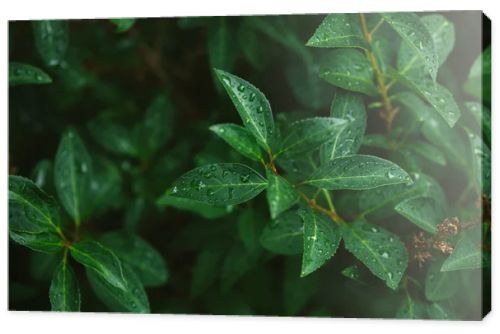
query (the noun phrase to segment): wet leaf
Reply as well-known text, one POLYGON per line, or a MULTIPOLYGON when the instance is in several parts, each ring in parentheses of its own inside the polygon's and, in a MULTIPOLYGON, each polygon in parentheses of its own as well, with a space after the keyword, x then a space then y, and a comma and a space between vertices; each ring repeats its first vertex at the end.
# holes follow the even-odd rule
POLYGON ((395 209, 397 212, 422 229, 432 234, 436 234, 437 230, 436 229, 437 225, 445 218, 445 211, 443 207, 443 203, 439 203, 434 199, 426 197, 416 197, 412 198, 406 199, 396 205, 395 209))
POLYGON ((472 167, 473 177, 477 187, 481 192, 491 198, 491 152, 487 145, 483 141, 480 137, 475 134, 467 128, 465 129, 469 139, 471 149, 472 163, 472 167))
POLYGON ((50 232, 43 232, 33 233, 10 229, 9 234, 10 238, 17 243, 24 246, 36 251, 47 253, 54 253, 58 252, 62 249, 64 245, 63 241, 60 236, 50 232))
POLYGON ((478 230, 475 229, 468 233, 463 233, 455 246, 453 251, 449 257, 444 262, 441 268, 442 272, 471 269, 479 269, 482 265, 482 255, 480 234, 478 230))
POLYGON ((248 158, 257 161, 263 161, 263 158, 261 150, 258 144, 255 139, 247 129, 241 126, 234 124, 228 124, 219 124, 211 126, 210 129, 212 131, 237 151, 248 158))
POLYGON ((353 14, 342 14, 329 14, 318 27, 312 37, 308 41, 306 45, 310 47, 330 48, 343 47, 352 47, 366 49, 366 43, 364 39, 359 25, 353 14))
POLYGON ((81 300, 80 291, 76 275, 65 257, 55 271, 50 287, 49 294, 52 311, 75 312, 80 311, 81 300))
POLYGON ((52 82, 51 77, 42 70, 32 65, 14 62, 9 62, 9 85, 11 86, 31 84, 47 84, 52 82))
POLYGON ((177 197, 166 194, 164 194, 156 201, 157 205, 162 206, 166 206, 175 208, 180 210, 193 212, 202 217, 208 219, 214 219, 222 217, 228 214, 232 211, 234 207, 232 205, 222 206, 211 205, 207 203, 185 198, 177 197))
POLYGON ((271 218, 274 219, 280 215, 283 212, 287 210, 298 201, 298 195, 295 190, 293 186, 285 179, 279 175, 275 175, 272 171, 268 170, 266 175, 268 182, 267 195, 267 199, 271 214, 271 218))
POLYGON ((266 226, 263 231, 260 237, 260 241, 263 247, 269 251, 274 253, 286 255, 292 255, 301 254, 303 251, 303 243, 304 225, 302 219, 295 210, 291 210, 284 213, 277 218, 273 223, 266 226))
POLYGON ((67 21, 59 20, 41 20, 37 21, 33 21, 33 29, 36 47, 42 59, 47 66, 52 66, 61 65, 65 60, 66 53, 68 46, 68 25, 67 21))
POLYGON ((436 262, 429 266, 426 276, 425 281, 425 295, 428 300, 433 302, 442 301, 453 297, 453 295, 457 292, 458 286, 458 282, 455 276, 448 272, 440 272, 440 270, 442 263, 436 262))

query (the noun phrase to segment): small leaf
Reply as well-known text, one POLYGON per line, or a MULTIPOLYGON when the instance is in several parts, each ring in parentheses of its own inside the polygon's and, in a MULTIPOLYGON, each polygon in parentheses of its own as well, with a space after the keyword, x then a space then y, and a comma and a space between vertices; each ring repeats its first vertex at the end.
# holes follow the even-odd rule
POLYGON ((298 201, 298 195, 293 187, 287 180, 280 176, 275 174, 271 171, 267 169, 267 178, 268 182, 267 195, 268 204, 270 209, 271 214, 271 218, 274 219, 280 215, 283 212, 287 210, 298 201))
POLYGON ((135 234, 124 231, 115 231, 104 234, 100 239, 101 243, 112 250, 119 258, 131 266, 131 267, 142 282, 144 286, 158 286, 166 283, 169 275, 166 263, 160 253, 150 244, 135 234))
POLYGON ((441 263, 436 262, 429 266, 426 276, 425 281, 425 295, 428 300, 433 302, 445 300, 453 297, 457 291, 458 287, 458 282, 453 274, 446 272, 440 272, 441 263))
POLYGON ((292 211, 288 211, 279 216, 274 223, 265 227, 260 237, 260 242, 264 248, 271 252, 284 255, 292 255, 301 254, 303 250, 303 241, 304 225, 301 217, 293 209, 292 211))
POLYGON ((293 157, 314 150, 329 139, 334 137, 346 126, 347 121, 341 119, 330 117, 315 117, 293 122, 286 130, 287 134, 279 144, 279 148, 274 155, 275 158, 282 155, 286 157, 293 157))
POLYGON ((117 256, 109 249, 94 241, 82 241, 73 244, 70 248, 71 254, 75 260, 94 272, 112 285, 119 289, 126 289, 126 283, 121 262, 117 256))
POLYGON ((68 263, 65 257, 55 271, 50 287, 49 294, 52 311, 58 311, 75 312, 80 311, 81 299, 77 278, 72 268, 68 263))
POLYGON ((322 145, 320 155, 322 163, 332 160, 338 157, 354 154, 359 150, 366 126, 366 113, 362 97, 359 95, 342 91, 338 91, 333 99, 330 110, 330 116, 348 121, 347 125, 341 130, 337 132, 332 140, 322 145))
POLYGON ((193 267, 192 277, 191 284, 191 296, 196 297, 200 296, 204 292, 216 281, 219 272, 220 266, 224 253, 222 249, 205 249, 198 253, 196 261, 193 267))
POLYGON ((47 232, 32 233, 21 231, 11 230, 10 229, 9 233, 10 238, 17 243, 36 251, 47 253, 54 253, 58 252, 62 249, 64 245, 63 241, 60 236, 53 233, 47 232))
POLYGON ((322 22, 316 30, 312 37, 308 41, 306 45, 310 47, 330 48, 343 47, 354 47, 366 49, 366 43, 363 37, 359 24, 353 19, 352 14, 342 14, 329 14, 322 22))
POLYGON ((359 92, 368 95, 373 96, 376 94, 377 90, 373 81, 373 70, 368 60, 364 54, 357 50, 353 49, 340 49, 332 52, 324 61, 320 69, 320 77, 335 86, 351 91, 359 92))
POLYGON ((323 165, 319 169, 303 183, 330 190, 343 189, 360 190, 369 189, 392 184, 408 183, 412 181, 409 175, 397 165, 389 161, 374 156, 360 155, 349 156, 337 158, 323 165))
POLYGON ((210 127, 210 130, 216 134, 237 151, 250 159, 257 161, 263 161, 262 152, 255 139, 246 128, 235 124, 218 124, 210 127))
POLYGON ((150 311, 148 298, 140 280, 134 272, 128 265, 124 264, 123 269, 123 276, 124 284, 122 288, 119 288, 111 284, 100 275, 99 275, 93 270, 87 267, 86 274, 91 286, 97 296, 110 310, 118 312, 149 313, 150 311))
POLYGON ((55 185, 59 199, 62 205, 68 213, 75 221, 76 225, 80 225, 81 221, 89 216, 89 202, 91 191, 90 187, 92 180, 92 162, 88 152, 83 142, 77 132, 72 129, 68 129, 63 135, 59 145, 54 164, 54 175, 55 185))
POLYGON ((245 126, 254 136, 261 147, 269 152, 271 140, 274 134, 274 123, 270 104, 262 92, 248 82, 232 74, 216 69, 215 71, 220 81, 226 90, 237 110, 245 126))
POLYGON ((361 271, 359 267, 355 264, 354 264, 343 269, 341 272, 342 275, 350 279, 359 283, 361 283, 361 271))
POLYGON ((398 309, 395 317, 398 319, 423 319, 425 314, 424 308, 422 304, 416 301, 407 293, 404 300, 401 304, 398 309))
POLYGON ((441 203, 437 203, 434 199, 426 197, 416 197, 404 200, 395 206, 395 210, 400 214, 419 227, 432 234, 437 234, 437 225, 444 219, 444 211, 441 203))
POLYGON ((470 269, 480 269, 482 265, 482 260, 481 241, 479 231, 474 230, 469 233, 463 233, 461 237, 455 246, 453 251, 449 257, 444 262, 441 268, 441 272, 470 269))
POLYGON ((230 205, 224 206, 216 206, 190 199, 172 196, 168 194, 164 194, 156 201, 157 205, 162 206, 166 206, 175 208, 180 210, 193 212, 202 217, 208 219, 214 219, 222 217, 232 212, 234 207, 230 205))
POLYGON ((267 187, 267 182, 262 176, 252 169, 242 164, 234 163, 219 163, 196 168, 186 173, 174 182, 172 186, 166 193, 171 196, 190 199, 214 205, 233 205, 245 202, 255 197, 267 187))
POLYGON ((9 62, 9 86, 32 84, 47 84, 52 82, 50 76, 40 69, 34 66, 26 64, 14 62, 9 62))
POLYGON ((33 21, 33 29, 37 51, 47 66, 53 66, 60 65, 64 62, 66 51, 68 47, 68 26, 67 21, 57 20, 40 20, 38 21, 33 21))
POLYGON ((400 35, 404 42, 408 44, 424 65, 427 71, 434 82, 436 81, 439 60, 431 34, 426 27, 415 13, 383 13, 382 16, 387 23, 400 35))
POLYGON ((337 224, 324 215, 316 213, 310 209, 299 209, 299 214, 304 222, 304 231, 303 238, 304 246, 302 262, 301 277, 304 277, 310 274, 319 268, 334 255, 339 245, 341 238, 341 234, 340 229, 337 224))
POLYGON ((408 256, 405 245, 401 242, 397 236, 381 228, 359 220, 344 226, 342 234, 346 249, 367 266, 374 275, 385 281, 387 286, 393 289, 397 288, 407 266, 408 262, 408 256))
POLYGON ((116 18, 114 19, 110 19, 110 20, 116 27, 116 32, 119 33, 125 32, 129 30, 135 23, 136 19, 134 18, 116 18))

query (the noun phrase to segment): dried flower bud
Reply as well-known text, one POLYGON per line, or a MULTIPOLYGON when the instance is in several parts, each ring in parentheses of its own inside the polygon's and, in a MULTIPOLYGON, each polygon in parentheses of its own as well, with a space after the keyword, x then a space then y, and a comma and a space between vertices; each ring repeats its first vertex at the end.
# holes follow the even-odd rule
POLYGON ((433 243, 433 247, 438 250, 445 254, 449 255, 450 254, 453 252, 453 246, 449 243, 445 241, 441 240, 437 240, 433 243))

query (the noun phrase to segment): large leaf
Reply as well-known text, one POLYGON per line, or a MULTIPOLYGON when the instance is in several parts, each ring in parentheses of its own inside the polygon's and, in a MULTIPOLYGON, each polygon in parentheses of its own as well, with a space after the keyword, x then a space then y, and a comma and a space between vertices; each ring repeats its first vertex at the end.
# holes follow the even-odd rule
POLYGON ((54 169, 54 175, 55 185, 60 202, 78 226, 83 219, 87 218, 90 212, 90 203, 92 175, 92 162, 89 154, 83 142, 77 132, 72 129, 68 129, 63 135, 55 158, 54 169))
POLYGON ((264 94, 250 83, 236 76, 221 70, 215 70, 220 81, 223 85, 236 108, 246 128, 253 134, 257 141, 265 150, 270 151, 271 140, 274 135, 274 122, 270 105, 264 94))
POLYGON ((330 138, 334 138, 346 125, 348 121, 332 117, 313 117, 294 122, 286 129, 287 134, 279 145, 279 149, 274 154, 275 158, 282 155, 286 157, 294 157, 313 150, 317 148, 330 138))
POLYGON ((403 40, 414 52, 417 57, 424 65, 427 71, 434 82, 436 81, 437 73, 439 62, 438 54, 435 47, 431 34, 427 28, 417 15, 413 13, 383 13, 382 16, 387 23, 400 35, 403 40))
POLYGON ((365 55, 360 51, 353 49, 340 49, 332 52, 327 56, 320 69, 320 77, 330 83, 338 87, 351 91, 360 92, 372 96, 376 95, 377 90, 373 80, 373 70, 371 65, 365 55))
POLYGON ((339 226, 325 215, 312 211, 312 209, 302 209, 298 211, 304 223, 304 230, 303 239, 304 245, 302 262, 301 277, 307 276, 319 268, 334 255, 339 245, 341 238, 341 232, 339 226))
POLYGON ((323 163, 339 157, 357 153, 361 145, 361 143, 366 126, 366 113, 363 100, 360 95, 342 91, 338 91, 333 99, 330 111, 330 116, 348 121, 347 125, 341 130, 336 132, 333 139, 321 146, 321 160, 323 163))
POLYGON ((260 242, 264 248, 274 253, 286 255, 293 255, 302 253, 303 249, 303 243, 304 225, 302 220, 295 210, 291 210, 284 213, 278 217, 274 223, 266 226, 263 231, 260 237, 260 242))
POLYGON ((218 124, 210 127, 210 130, 216 134, 237 151, 243 155, 253 160, 258 161, 263 161, 262 152, 255 139, 247 129, 241 126, 234 124, 218 124))
POLYGON ((50 76, 40 69, 34 66, 26 64, 14 62, 9 62, 9 86, 32 84, 47 84, 52 82, 50 76))
POLYGON ((142 282, 144 286, 157 286, 166 283, 169 275, 166 263, 160 253, 149 243, 135 234, 124 231, 115 231, 104 234, 100 239, 100 242, 109 248, 122 260, 131 266, 131 267, 142 282))
POLYGON ((70 249, 72 257, 78 262, 94 272, 111 285, 119 289, 125 289, 126 283, 123 272, 122 264, 118 257, 108 248, 95 241, 81 241, 71 245, 70 249))
POLYGON ((355 47, 365 49, 366 47, 366 43, 364 39, 358 22, 354 19, 352 14, 343 14, 340 13, 336 14, 329 14, 318 27, 312 37, 308 41, 306 45, 310 47, 330 48, 341 47, 355 47))
POLYGON ((446 272, 440 272, 441 262, 435 262, 429 266, 426 276, 425 281, 425 295, 428 300, 433 302, 445 300, 451 298, 457 291, 458 286, 458 282, 456 278, 452 273, 446 272))
POLYGON ((69 264, 66 257, 65 257, 55 271, 50 287, 49 294, 52 311, 69 311, 71 312, 80 311, 81 299, 77 278, 73 270, 69 264))
POLYGON ((268 204, 270 209, 271 214, 271 218, 274 219, 280 215, 283 212, 287 210, 294 204, 298 201, 298 195, 293 187, 287 180, 280 176, 275 174, 271 171, 267 169, 267 178, 268 182, 267 195, 268 204))
POLYGON ((443 203, 439 203, 434 199, 427 197, 416 197, 412 198, 406 199, 396 205, 395 210, 400 214, 419 227, 432 234, 435 234, 437 226, 444 218, 444 212, 443 203))
POLYGON ((150 310, 148 298, 140 280, 134 272, 128 265, 124 264, 123 271, 124 286, 122 288, 118 288, 89 268, 86 271, 88 279, 93 289, 97 296, 111 311, 122 312, 145 313, 149 313, 150 310))
POLYGON ((463 233, 455 246, 453 251, 449 257, 444 262, 441 268, 441 272, 470 269, 479 269, 482 265, 482 256, 480 232, 477 228, 467 233, 463 233))
POLYGON ((344 189, 359 190, 370 189, 382 186, 404 183, 411 183, 412 181, 409 175, 397 165, 389 161, 374 156, 360 155, 352 155, 335 159, 324 164, 313 173, 304 183, 329 190, 344 189))
POLYGON ((347 225, 343 226, 343 237, 346 249, 367 266, 373 274, 386 282, 386 285, 392 289, 396 289, 406 269, 408 262, 408 256, 405 245, 401 242, 397 236, 379 227, 372 225, 360 220, 347 225))
POLYGON ((167 192, 168 195, 195 200, 214 205, 224 205, 239 204, 247 201, 256 196, 267 187, 267 181, 259 174, 251 168, 241 164, 235 163, 219 163, 196 168, 183 175, 175 181, 167 192))
MULTIPOLYGON (((420 19, 431 35, 438 58, 438 62, 439 66, 443 64, 452 50, 455 42, 455 35, 454 24, 443 16, 438 14, 424 15, 420 19)), ((408 43, 402 43, 398 56, 398 70, 404 74, 408 73, 412 76, 422 76, 422 69, 425 68, 424 62, 408 43)))
POLYGON ((231 205, 221 206, 217 206, 194 200, 190 199, 172 196, 167 193, 161 196, 157 201, 157 205, 162 206, 166 206, 175 208, 180 210, 189 211, 195 213, 204 218, 209 219, 214 219, 219 218, 228 214, 235 208, 231 205))
POLYGON ((47 66, 52 66, 61 65, 64 61, 66 52, 68 45, 68 25, 66 21, 58 20, 41 20, 37 21, 33 21, 33 29, 37 50, 43 60, 47 66))

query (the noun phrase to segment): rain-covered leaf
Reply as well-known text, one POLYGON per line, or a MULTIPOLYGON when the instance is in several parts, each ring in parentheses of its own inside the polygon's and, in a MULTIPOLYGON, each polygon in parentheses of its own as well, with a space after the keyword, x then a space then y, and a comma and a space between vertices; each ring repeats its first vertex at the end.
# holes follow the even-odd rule
POLYGON ((334 138, 338 132, 342 130, 346 125, 348 121, 332 117, 316 117, 300 120, 292 123, 286 130, 287 135, 282 139, 279 145, 279 149, 274 154, 275 158, 282 155, 286 157, 293 157, 316 149, 330 138, 334 138))
POLYGON ((302 219, 295 210, 291 210, 280 215, 272 224, 268 224, 264 229, 260 237, 260 241, 263 247, 269 251, 274 253, 286 255, 292 255, 301 254, 303 250, 303 243, 304 225, 302 219))
POLYGON ((434 45, 434 42, 430 32, 425 25, 415 13, 406 12, 408 13, 385 13, 381 14, 384 19, 400 36, 403 40, 413 51, 418 58, 424 65, 427 71, 434 82, 436 81, 437 73, 439 62, 438 54, 434 45))
POLYGON ((165 260, 159 252, 149 243, 137 235, 126 231, 115 231, 107 233, 100 237, 100 242, 111 250, 123 261, 131 267, 142 282, 144 286, 156 286, 161 285, 167 282, 169 274, 165 260))
POLYGON ((482 251, 481 246, 480 231, 475 229, 467 233, 464 232, 456 244, 452 253, 443 263, 441 269, 442 272, 470 269, 479 269, 482 265, 482 251))
POLYGON ((70 249, 72 257, 78 262, 101 277, 111 285, 119 289, 125 289, 126 283, 123 272, 122 264, 118 257, 108 248, 95 241, 81 241, 71 245, 70 249))
POLYGON ((33 21, 33 31, 37 50, 45 64, 48 66, 55 66, 60 65, 65 61, 65 57, 68 46, 68 22, 61 20, 40 20, 38 21, 33 21))
POLYGON ((458 282, 456 278, 452 273, 440 271, 441 263, 439 262, 435 262, 429 266, 426 276, 425 281, 425 295, 428 300, 433 302, 442 301, 451 298, 457 292, 458 286, 458 282))
POLYGON ((218 205, 213 205, 198 201, 186 198, 178 197, 173 196, 168 194, 164 194, 156 202, 158 206, 166 206, 185 211, 189 211, 195 213, 200 216, 207 219, 214 219, 219 218, 228 214, 235 208, 231 205, 222 206, 218 205))
POLYGON ((243 155, 253 160, 258 161, 263 161, 263 158, 261 150, 255 139, 247 129, 239 125, 226 123, 227 124, 219 124, 213 125, 209 128, 212 131, 237 151, 243 155))
POLYGON ((354 154, 359 150, 366 127, 366 113, 363 100, 360 95, 342 91, 338 91, 333 100, 330 109, 330 116, 348 121, 347 125, 341 130, 336 132, 333 139, 321 146, 320 156, 322 162, 330 161, 338 157, 354 154))
POLYGON ((415 197, 406 199, 396 205, 395 210, 400 214, 416 225, 429 233, 434 234, 437 232, 436 227, 445 217, 443 205, 445 203, 439 203, 434 199, 427 197, 415 197))
POLYGON ((55 253, 60 251, 63 247, 64 243, 61 237, 51 232, 43 232, 33 233, 10 229, 9 234, 10 238, 17 243, 36 251, 47 253, 55 253))
POLYGON ((226 90, 241 118, 245 127, 247 128, 261 146, 267 151, 269 151, 272 138, 274 135, 274 122, 270 104, 262 92, 250 83, 236 76, 221 70, 215 70, 220 81, 226 90))
POLYGON ((119 288, 108 281, 89 268, 87 268, 86 273, 91 286, 97 296, 111 311, 119 312, 150 313, 150 308, 148 298, 140 280, 134 272, 128 265, 124 264, 123 267, 123 277, 124 283, 123 287, 119 288))
POLYGON ((334 14, 329 14, 317 28, 312 37, 307 41, 306 45, 310 47, 328 48, 345 47, 353 47, 366 49, 366 43, 363 37, 362 32, 358 23, 353 16, 353 14, 347 14, 338 13, 334 14))
POLYGON ((262 176, 252 169, 242 164, 234 163, 219 163, 196 168, 183 175, 175 181, 167 192, 171 196, 190 199, 214 205, 233 205, 245 202, 255 197, 267 187, 267 182, 262 176))
POLYGON ((47 84, 52 82, 51 77, 42 70, 32 65, 14 62, 9 62, 9 86, 32 84, 47 84))
POLYGON ((54 164, 54 179, 59 201, 78 226, 89 215, 91 207, 89 206, 91 193, 92 171, 92 162, 89 154, 82 140, 77 132, 73 129, 68 129, 63 135, 58 148, 54 164))
POLYGON ((266 174, 268 182, 267 193, 267 199, 271 214, 271 218, 274 219, 280 215, 283 212, 287 210, 298 201, 298 195, 293 187, 287 180, 280 176, 275 174, 268 169, 266 174))
POLYGON ((299 212, 304 224, 304 230, 303 239, 304 245, 302 262, 301 277, 304 277, 310 274, 319 268, 334 255, 339 245, 341 238, 341 231, 338 225, 326 216, 309 209, 300 209, 299 212))
POLYGON ((65 257, 56 269, 51 284, 49 294, 52 311, 56 311, 75 312, 80 311, 81 300, 80 291, 76 275, 65 257))
POLYGON ((330 190, 343 189, 360 190, 376 188, 381 186, 412 182, 410 177, 405 171, 395 164, 389 161, 374 156, 360 155, 352 155, 335 159, 323 164, 303 183, 330 190))
POLYGON ((408 255, 405 245, 401 242, 397 236, 386 230, 374 225, 359 220, 347 225, 342 225, 342 234, 346 249, 368 267, 373 274, 386 282, 386 285, 392 289, 396 289, 406 269, 408 262, 408 255))
POLYGON ((116 32, 118 33, 125 32, 129 30, 135 24, 136 20, 135 18, 116 18, 114 19, 110 19, 110 20, 116 27, 116 32))
POLYGON ((471 150, 472 164, 472 168, 474 180, 478 188, 481 192, 491 198, 491 151, 481 138, 468 129, 466 129, 467 134, 469 139, 471 150))
POLYGON ((324 60, 320 69, 320 77, 335 86, 351 91, 363 93, 371 96, 375 95, 377 91, 373 79, 373 70, 371 65, 365 55, 360 51, 353 49, 340 49, 331 52, 324 60))

